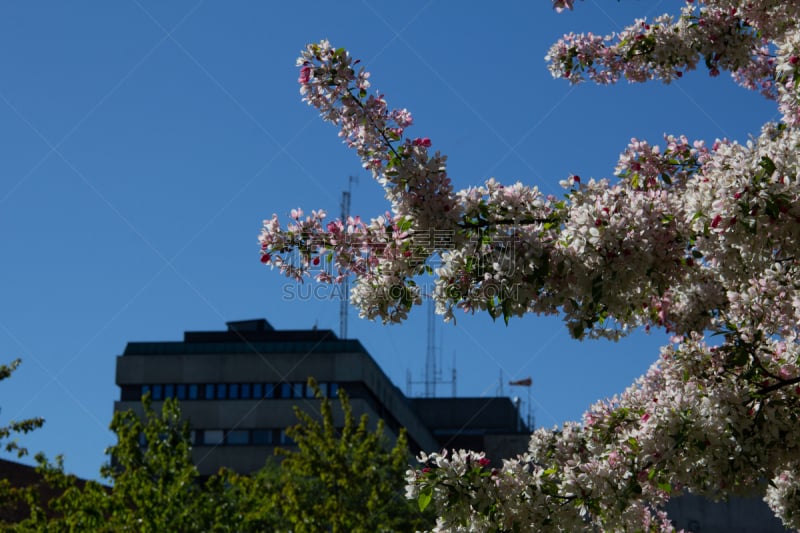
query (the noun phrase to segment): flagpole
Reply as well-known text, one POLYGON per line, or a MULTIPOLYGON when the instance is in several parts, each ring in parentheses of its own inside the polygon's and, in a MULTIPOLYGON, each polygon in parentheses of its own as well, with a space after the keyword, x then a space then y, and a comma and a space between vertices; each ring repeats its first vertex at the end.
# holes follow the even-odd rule
MULTIPOLYGON (((531 392, 533 381, 531 377, 528 377, 523 379, 509 381, 509 386, 522 386, 527 388, 527 424, 528 430, 531 430, 531 392)), ((521 411, 517 405, 518 426, 521 419, 521 411)), ((502 378, 501 380, 501 386, 502 384, 502 378)))
POLYGON ((528 388, 528 403, 527 424, 528 430, 531 431, 533 430, 531 423, 531 391, 532 387, 530 385, 528 388))

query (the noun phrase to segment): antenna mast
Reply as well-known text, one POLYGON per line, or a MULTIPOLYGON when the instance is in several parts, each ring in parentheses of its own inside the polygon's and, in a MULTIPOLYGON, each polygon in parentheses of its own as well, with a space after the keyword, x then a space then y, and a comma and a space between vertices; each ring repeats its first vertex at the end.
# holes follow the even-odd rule
MULTIPOLYGON (((341 284, 340 313, 340 320, 339 337, 342 339, 347 339, 348 333, 349 292, 349 277, 345 276, 341 284)), ((349 176, 348 181, 347 190, 342 192, 341 209, 341 218, 346 230, 350 209, 352 184, 358 182, 357 176, 349 176)))
POLYGON ((440 363, 437 363, 437 359, 441 359, 441 341, 437 341, 436 331, 437 321, 435 315, 435 302, 431 299, 429 303, 428 311, 427 336, 427 346, 423 379, 418 381, 413 380, 410 371, 407 371, 406 387, 408 396, 412 396, 412 387, 415 383, 424 385, 424 392, 423 397, 431 398, 436 397, 439 385, 446 384, 452 384, 452 396, 456 397, 456 387, 455 350, 453 354, 453 363, 452 376, 451 380, 447 380, 443 379, 440 363))
POLYGON ((437 379, 436 364, 436 359, 437 353, 435 327, 436 329, 435 313, 434 311, 435 305, 431 299, 428 308, 427 347, 425 365, 425 396, 430 398, 436 396, 436 383, 437 379))

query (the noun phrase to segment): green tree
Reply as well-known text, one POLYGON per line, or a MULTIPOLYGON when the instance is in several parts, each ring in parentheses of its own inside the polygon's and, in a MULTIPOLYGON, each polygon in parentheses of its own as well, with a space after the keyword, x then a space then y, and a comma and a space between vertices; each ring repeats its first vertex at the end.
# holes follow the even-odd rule
POLYGON ((210 478, 205 485, 203 495, 205 501, 200 504, 199 512, 204 515, 204 523, 209 524, 208 531, 223 532, 267 532, 292 531, 292 525, 283 515, 277 503, 277 495, 282 494, 283 484, 280 478, 280 465, 275 461, 269 460, 261 470, 249 475, 242 475, 223 469, 219 474, 210 478))
POLYGON ((110 488, 93 481, 80 482, 73 476, 65 474, 61 457, 57 457, 55 463, 48 462, 43 456, 39 456, 40 470, 47 485, 59 491, 60 495, 47 502, 31 500, 31 517, 16 526, 18 531, 124 531, 147 532, 182 531, 206 531, 209 524, 202 521, 210 515, 199 511, 198 504, 208 499, 203 497, 203 486, 198 481, 199 475, 191 459, 191 449, 188 425, 182 419, 177 400, 166 400, 159 414, 153 408, 148 395, 143 400, 144 418, 131 411, 115 413, 111 426, 119 441, 106 450, 110 462, 102 467, 101 476, 112 484, 110 488))
MULTIPOLYGON (((42 426, 45 419, 36 417, 19 421, 10 421, 6 426, 0 426, 0 442, 7 453, 16 453, 19 458, 27 454, 27 450, 19 445, 16 439, 8 440, 15 434, 24 434, 34 430, 42 426)), ((21 363, 21 359, 16 359, 8 365, 0 365, 0 381, 8 379, 21 363)))
POLYGON ((118 438, 118 443, 107 451, 110 461, 101 471, 104 478, 113 481, 112 497, 121 505, 115 505, 110 520, 123 526, 137 525, 136 531, 166 531, 193 530, 198 526, 194 503, 199 494, 198 472, 191 459, 191 445, 188 423, 182 420, 177 400, 168 400, 164 402, 160 416, 153 410, 149 396, 144 396, 143 403, 145 415, 143 419, 132 411, 115 413, 111 426, 118 438))
POLYGON ((7 528, 17 531, 71 532, 76 531, 121 532, 259 532, 282 531, 307 532, 328 531, 412 531, 430 524, 402 494, 408 459, 407 443, 404 431, 392 447, 381 420, 371 432, 365 415, 356 423, 346 394, 339 394, 345 426, 337 430, 331 403, 311 381, 321 402, 321 423, 314 417, 296 408, 299 423, 286 431, 298 444, 297 450, 282 450, 283 461, 271 460, 258 472, 244 476, 225 469, 203 481, 192 461, 189 429, 176 400, 165 400, 160 412, 154 409, 149 396, 144 397, 142 417, 132 411, 116 413, 110 426, 117 436, 117 443, 106 450, 109 460, 100 473, 110 486, 79 480, 65 473, 61 456, 50 462, 42 455, 37 456, 44 485, 51 491, 49 499, 38 490, 28 490, 24 495, 31 513, 28 518, 7 528))
MULTIPOLYGON (((4 425, 0 426, 0 447, 9 453, 16 454, 18 458, 27 455, 27 449, 19 445, 18 441, 14 437, 21 434, 25 434, 42 426, 44 422, 43 418, 36 417, 17 421, 11 421, 4 425)), ((13 487, 8 479, 2 478, 0 482, 0 511, 4 516, 15 515, 24 512, 24 502, 28 500, 33 492, 34 488, 25 488, 13 487)), ((6 365, 0 365, 0 382, 9 378, 22 362, 19 358, 6 365)))
POLYGON ((312 378, 308 382, 315 392, 315 397, 321 400, 319 419, 295 406, 295 412, 300 422, 286 430, 297 446, 296 450, 275 450, 284 457, 280 470, 282 493, 275 495, 281 511, 297 533, 325 531, 341 532, 412 531, 430 524, 431 520, 422 515, 402 494, 409 455, 405 430, 401 430, 394 447, 384 430, 384 422, 379 419, 375 431, 370 431, 366 413, 356 422, 349 399, 343 389, 339 389, 338 395, 343 417, 343 427, 336 428, 331 400, 324 396, 312 378))

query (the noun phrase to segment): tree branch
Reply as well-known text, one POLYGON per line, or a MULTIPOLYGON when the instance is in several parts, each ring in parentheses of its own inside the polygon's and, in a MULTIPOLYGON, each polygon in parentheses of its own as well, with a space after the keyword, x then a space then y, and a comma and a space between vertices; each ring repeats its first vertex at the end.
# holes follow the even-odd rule
POLYGON ((532 218, 514 219, 503 219, 489 220, 477 222, 463 222, 458 224, 458 226, 464 229, 476 229, 487 228, 496 225, 528 225, 551 222, 554 222, 558 219, 552 218, 546 218, 530 217, 532 218))
POLYGON ((785 387, 793 385, 800 383, 800 377, 796 377, 788 380, 784 380, 782 379, 777 383, 762 388, 757 391, 757 394, 761 395, 765 395, 785 387))
MULTIPOLYGON (((366 112, 365 116, 376 130, 379 132, 387 148, 399 159, 401 158, 400 154, 396 151, 390 140, 386 135, 383 129, 379 128, 369 116, 366 112)), ((348 94, 356 103, 362 110, 366 110, 364 106, 360 99, 354 96, 352 92, 352 89, 348 88, 347 91, 348 94)))

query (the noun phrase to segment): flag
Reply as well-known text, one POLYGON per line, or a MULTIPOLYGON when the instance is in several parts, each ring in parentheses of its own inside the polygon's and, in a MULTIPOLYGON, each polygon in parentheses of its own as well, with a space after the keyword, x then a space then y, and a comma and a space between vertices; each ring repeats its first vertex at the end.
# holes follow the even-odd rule
POLYGON ((514 386, 523 386, 528 387, 532 386, 532 377, 528 377, 523 379, 515 381, 509 381, 509 385, 514 386))

